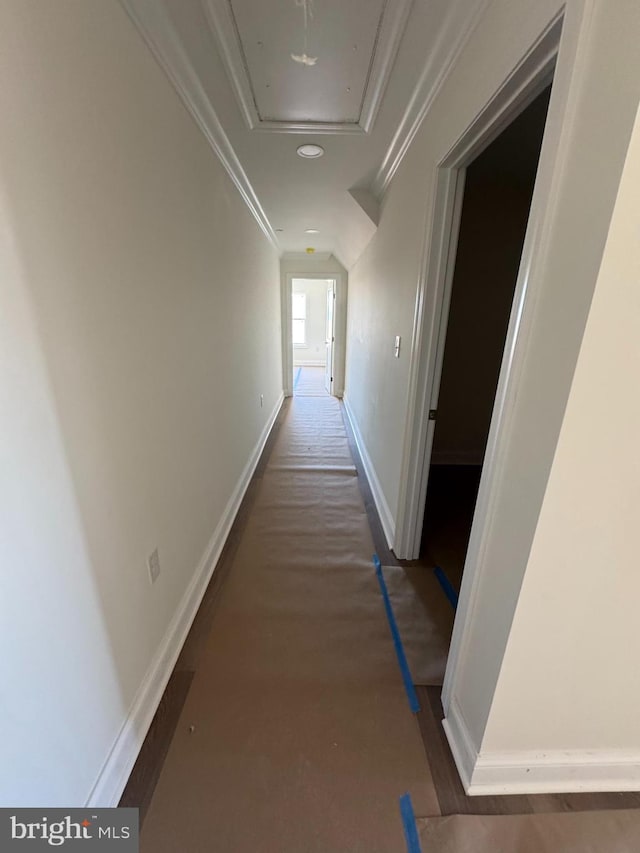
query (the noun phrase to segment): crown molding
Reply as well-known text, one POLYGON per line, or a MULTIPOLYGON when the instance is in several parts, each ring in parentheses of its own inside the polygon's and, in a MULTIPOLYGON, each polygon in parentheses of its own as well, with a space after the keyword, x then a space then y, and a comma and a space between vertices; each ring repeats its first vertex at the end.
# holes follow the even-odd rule
POLYGON ((418 130, 450 73, 469 38, 492 0, 467 0, 467 2, 451 6, 451 14, 441 34, 436 50, 428 56, 422 71, 417 81, 390 145, 379 169, 371 184, 371 192, 381 200, 418 130))
POLYGON ((231 179, 266 237, 276 250, 280 252, 277 237, 204 89, 196 71, 172 22, 163 3, 158 0, 120 0, 123 7, 194 119, 231 179))
POLYGON ((359 124, 366 133, 370 132, 377 116, 405 28, 413 0, 388 0, 385 4, 382 19, 377 33, 372 62, 368 79, 366 83, 359 124))
POLYGON ((374 124, 395 59, 410 11, 412 0, 385 0, 377 30, 358 120, 341 122, 297 121, 282 121, 262 118, 258 110, 249 71, 232 5, 230 0, 201 0, 213 36, 223 62, 243 119, 248 129, 270 132, 305 133, 338 135, 369 133, 374 124))

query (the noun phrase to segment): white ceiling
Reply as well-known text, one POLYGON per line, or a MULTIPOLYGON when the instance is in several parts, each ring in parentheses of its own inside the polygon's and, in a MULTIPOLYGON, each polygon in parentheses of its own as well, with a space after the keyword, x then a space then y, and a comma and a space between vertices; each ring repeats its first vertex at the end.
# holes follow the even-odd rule
POLYGON ((410 0, 272 0, 259 3, 251 0, 207 0, 207 9, 219 49, 227 67, 227 71, 239 97, 241 109, 256 112, 248 126, 275 125, 284 130, 292 124, 307 123, 311 125, 356 125, 360 122, 372 70, 380 73, 380 62, 374 68, 374 58, 383 54, 382 36, 389 34, 389 27, 382 28, 398 11, 398 38, 403 27, 410 0))
POLYGON ((245 59, 256 107, 262 121, 297 122, 358 123, 383 8, 383 0, 360 0, 354 3, 345 3, 341 0, 326 0, 311 13, 313 6, 309 6, 308 25, 304 26, 304 10, 287 0, 273 0, 259 4, 246 0, 233 0, 227 4, 234 14, 242 52, 245 59))
POLYGON ((228 170, 264 230, 283 253, 300 252, 311 246, 319 253, 332 252, 348 269, 357 259, 376 230, 377 202, 451 65, 488 0, 315 0, 307 5, 306 30, 304 0, 121 0, 228 170), (323 145, 326 154, 318 160, 306 161, 296 155, 296 148, 305 141, 323 145), (302 64, 290 56, 308 56, 315 64, 302 64), (318 235, 304 234, 306 228, 318 228, 318 235))

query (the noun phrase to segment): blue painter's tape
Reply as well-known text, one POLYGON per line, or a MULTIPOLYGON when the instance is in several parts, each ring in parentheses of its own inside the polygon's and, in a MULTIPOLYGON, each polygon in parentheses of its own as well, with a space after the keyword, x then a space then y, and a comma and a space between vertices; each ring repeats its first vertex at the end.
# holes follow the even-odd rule
POLYGON ((376 571, 393 640, 397 657, 409 703, 412 712, 416 713, 421 710, 408 665, 386 585, 382 571, 382 566, 377 555, 374 554, 373 559, 376 571))
POLYGON ((455 589, 442 569, 436 566, 434 570, 435 575, 444 591, 446 596, 454 609, 457 609, 458 601, 458 595, 455 589))
POLYGON ((300 376, 302 367, 298 367, 295 378, 294 379, 294 386, 293 384, 294 391, 299 381, 300 376))
POLYGON ((407 853, 421 853, 421 848, 412 804, 410 796, 407 792, 400 799, 400 808, 407 848, 407 853))

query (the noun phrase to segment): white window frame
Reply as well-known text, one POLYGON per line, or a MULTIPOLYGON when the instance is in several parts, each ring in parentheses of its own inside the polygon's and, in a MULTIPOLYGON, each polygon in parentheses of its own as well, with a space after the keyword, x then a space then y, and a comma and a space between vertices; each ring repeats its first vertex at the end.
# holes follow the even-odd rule
POLYGON ((293 347, 297 349, 304 348, 308 348, 306 335, 307 309, 307 294, 303 292, 292 292, 292 339, 294 335, 295 322, 303 322, 302 328, 303 330, 302 341, 297 342, 293 340, 293 347), (303 309, 299 317, 296 314, 296 310, 295 306, 296 298, 301 300, 303 309))

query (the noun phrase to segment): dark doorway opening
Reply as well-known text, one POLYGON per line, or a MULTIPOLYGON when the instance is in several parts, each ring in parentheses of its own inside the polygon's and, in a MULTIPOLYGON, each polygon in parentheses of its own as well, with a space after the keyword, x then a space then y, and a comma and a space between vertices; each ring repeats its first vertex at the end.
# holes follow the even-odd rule
POLYGON ((508 326, 539 159, 550 94, 550 85, 467 167, 459 233, 447 327, 419 559, 440 567, 456 591, 460 588, 508 326))

